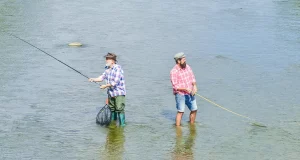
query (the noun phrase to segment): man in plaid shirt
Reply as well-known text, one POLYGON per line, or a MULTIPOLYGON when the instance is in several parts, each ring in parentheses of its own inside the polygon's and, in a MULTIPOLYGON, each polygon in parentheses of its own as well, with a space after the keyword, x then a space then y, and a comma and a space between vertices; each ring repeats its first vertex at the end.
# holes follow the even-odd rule
POLYGON ((173 89, 173 92, 175 96, 177 112, 176 119, 176 126, 180 126, 181 121, 183 113, 184 113, 185 106, 186 104, 190 111, 190 122, 192 125, 195 121, 197 110, 197 106, 195 96, 194 96, 197 91, 197 89, 195 77, 192 70, 190 66, 186 64, 185 54, 182 52, 178 53, 174 56, 174 57, 176 64, 173 68, 170 73, 170 77, 173 89))
POLYGON ((125 82, 123 70, 121 66, 115 63, 117 62, 116 58, 117 56, 113 53, 109 53, 105 56, 106 60, 106 69, 102 75, 101 75, 97 78, 90 78, 89 81, 94 82, 100 82, 104 80, 106 81, 106 85, 101 85, 100 88, 103 89, 107 88, 108 98, 108 104, 111 110, 111 120, 113 121, 117 120, 118 115, 119 117, 119 125, 121 126, 125 126, 125 114, 124 110, 125 106, 125 97, 126 93, 125 86, 125 82))

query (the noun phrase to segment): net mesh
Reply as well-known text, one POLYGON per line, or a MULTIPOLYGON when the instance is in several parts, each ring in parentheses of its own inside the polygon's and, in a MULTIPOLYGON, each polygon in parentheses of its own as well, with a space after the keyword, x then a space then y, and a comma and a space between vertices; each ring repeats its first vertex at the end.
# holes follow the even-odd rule
POLYGON ((111 118, 111 112, 109 107, 107 104, 101 108, 97 115, 96 119, 96 123, 102 126, 106 126, 110 124, 111 118))

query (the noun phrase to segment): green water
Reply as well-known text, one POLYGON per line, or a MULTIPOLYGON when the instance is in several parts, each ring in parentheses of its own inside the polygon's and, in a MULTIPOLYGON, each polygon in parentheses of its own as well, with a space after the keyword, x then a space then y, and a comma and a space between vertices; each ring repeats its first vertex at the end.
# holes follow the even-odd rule
POLYGON ((299 159, 300 94, 299 71, 300 67, 298 50, 300 50, 299 18, 300 10, 299 2, 295 0, 287 1, 256 0, 248 1, 162 1, 105 1, 88 0, 84 1, 39 1, 1 0, 0 5, 0 29, 18 36, 33 44, 90 77, 99 76, 103 71, 105 63, 103 57, 108 52, 115 52, 118 56, 119 64, 123 66, 125 73, 127 93, 126 100, 126 128, 115 127, 105 128, 98 126, 95 122, 96 114, 105 103, 106 93, 95 84, 90 82, 84 77, 27 44, 3 32, 0 33, 0 159, 83 159, 87 160, 102 159, 186 159, 220 160, 260 159, 293 160, 299 159), (174 65, 173 54, 184 51, 187 56, 187 62, 192 68, 197 79, 198 93, 220 105, 242 115, 249 117, 265 127, 252 125, 250 121, 221 109, 197 96, 198 111, 195 126, 188 125, 188 110, 184 115, 181 127, 174 127, 176 108, 169 77, 169 72, 174 65), (83 47, 71 47, 67 45, 72 42, 81 42, 83 47))

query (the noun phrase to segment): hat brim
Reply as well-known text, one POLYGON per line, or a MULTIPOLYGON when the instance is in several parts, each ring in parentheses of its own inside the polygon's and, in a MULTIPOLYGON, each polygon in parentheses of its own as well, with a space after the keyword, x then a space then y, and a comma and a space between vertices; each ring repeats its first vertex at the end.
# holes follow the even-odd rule
POLYGON ((176 60, 187 57, 184 55, 183 55, 179 57, 175 57, 174 59, 176 60))

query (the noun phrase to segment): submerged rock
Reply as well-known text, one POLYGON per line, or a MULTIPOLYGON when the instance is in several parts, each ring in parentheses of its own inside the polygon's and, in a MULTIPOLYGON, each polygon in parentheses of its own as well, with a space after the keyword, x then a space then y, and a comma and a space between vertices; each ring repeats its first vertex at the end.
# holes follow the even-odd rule
POLYGON ((79 42, 73 42, 68 44, 70 46, 81 46, 83 45, 79 42))

